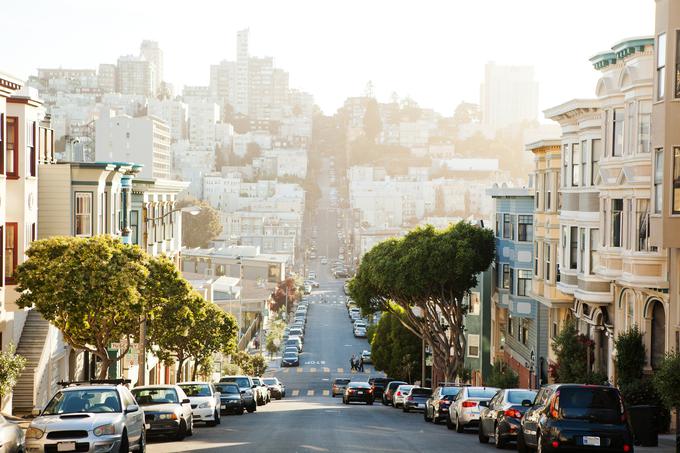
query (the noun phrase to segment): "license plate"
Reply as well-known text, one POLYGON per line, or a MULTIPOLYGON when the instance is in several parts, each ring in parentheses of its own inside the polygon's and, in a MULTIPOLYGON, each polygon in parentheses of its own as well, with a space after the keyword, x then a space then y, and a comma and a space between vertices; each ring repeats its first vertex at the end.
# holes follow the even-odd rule
POLYGON ((363 391, 358 391, 357 394, 362 395, 363 393, 363 391))
POLYGON ((425 405, 421 403, 420 403, 416 406, 419 408, 424 408, 425 405))
POLYGON ((145 424, 145 429, 150 429, 151 428, 150 424, 145 424))
POLYGON ((601 437, 591 436, 584 436, 583 439, 583 445, 592 446, 599 446, 601 445, 600 438, 601 437))
POLYGON ((221 409, 226 409, 226 404, 222 404, 221 407, 221 409))
POLYGON ((62 452, 75 451, 76 449, 76 443, 74 442, 61 442, 57 444, 57 450, 58 452, 62 452))

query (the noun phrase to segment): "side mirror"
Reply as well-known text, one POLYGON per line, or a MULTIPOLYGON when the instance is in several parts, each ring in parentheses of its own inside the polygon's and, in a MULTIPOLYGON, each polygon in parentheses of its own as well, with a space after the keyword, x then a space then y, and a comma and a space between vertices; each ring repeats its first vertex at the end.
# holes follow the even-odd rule
POLYGON ((132 405, 128 405, 125 410, 125 413, 131 413, 135 412, 139 410, 139 406, 134 404, 130 404, 132 405))
POLYGON ((41 413, 41 410, 36 408, 35 408, 31 411, 31 415, 34 417, 38 417, 41 413))
POLYGON ((531 400, 525 399, 527 400, 523 400, 521 404, 524 407, 530 407, 534 404, 533 403, 531 400))
POLYGON ((190 400, 188 398, 184 398, 186 399, 183 399, 181 403, 184 404, 190 404, 190 400))
POLYGON ((479 401, 478 406, 483 407, 489 407, 489 402, 487 401, 479 401))
POLYGON ((253 384, 251 388, 254 389, 255 389, 259 386, 257 384, 253 384))

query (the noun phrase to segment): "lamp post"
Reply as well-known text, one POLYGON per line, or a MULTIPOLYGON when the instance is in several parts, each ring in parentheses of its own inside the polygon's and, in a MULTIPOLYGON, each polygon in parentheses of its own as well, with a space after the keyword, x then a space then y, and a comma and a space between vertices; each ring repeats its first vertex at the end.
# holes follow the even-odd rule
POLYGON ((236 256, 237 262, 239 266, 239 283, 240 287, 239 294, 239 316, 238 320, 239 326, 239 341, 243 333, 243 292, 244 288, 243 271, 243 261, 241 256, 236 256))
MULTIPOLYGON (((137 385, 146 385, 146 338, 146 324, 147 322, 146 313, 144 313, 140 324, 139 339, 140 337, 138 355, 138 376, 137 385)), ((145 214, 144 225, 146 226, 148 222, 158 220, 166 217, 176 212, 186 212, 192 215, 196 215, 200 213, 200 208, 195 206, 191 206, 187 207, 173 209, 162 215, 157 217, 150 217, 145 214)), ((148 237, 148 233, 145 232, 145 237, 148 237)), ((148 214, 148 209, 144 212, 148 214)))

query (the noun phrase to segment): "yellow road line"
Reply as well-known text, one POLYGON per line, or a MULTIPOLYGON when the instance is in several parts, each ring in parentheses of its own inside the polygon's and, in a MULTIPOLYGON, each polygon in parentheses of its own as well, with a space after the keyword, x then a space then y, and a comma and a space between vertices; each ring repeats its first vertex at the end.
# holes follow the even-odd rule
POLYGON ((303 371, 303 369, 301 368, 297 368, 296 372, 298 373, 302 373, 303 371))
POLYGON ((309 369, 309 372, 313 373, 317 371, 318 370, 314 367, 313 367, 309 369))
POLYGON ((307 396, 314 396, 315 392, 315 391, 311 389, 307 391, 307 396))
POLYGON ((322 393, 323 396, 330 396, 330 391, 328 390, 323 390, 322 393))
POLYGON ((292 396, 295 397, 299 396, 300 392, 301 391, 297 390, 298 389, 292 391, 292 396))
POLYGON ((290 369, 288 368, 286 368, 281 372, 285 373, 289 373, 290 369))
POLYGON ((342 368, 337 368, 337 373, 344 373, 344 369, 342 368))
POLYGON ((330 368, 326 367, 323 367, 323 371, 324 373, 328 373, 330 372, 330 368))

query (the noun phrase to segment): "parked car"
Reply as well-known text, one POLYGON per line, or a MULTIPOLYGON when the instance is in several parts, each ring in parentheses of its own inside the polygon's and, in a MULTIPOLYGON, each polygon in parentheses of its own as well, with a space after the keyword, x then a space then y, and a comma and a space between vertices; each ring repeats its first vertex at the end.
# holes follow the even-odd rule
POLYGON ((146 434, 150 436, 155 435, 170 436, 176 440, 181 440, 193 434, 193 415, 190 401, 182 389, 176 385, 154 385, 135 387, 131 391, 139 405, 143 409, 146 426, 146 434))
POLYGON ((268 388, 270 392, 271 397, 275 398, 277 401, 285 397, 285 385, 275 377, 266 377, 261 379, 268 388))
POLYGON ((425 421, 431 421, 436 424, 448 417, 449 407, 451 403, 461 388, 460 386, 446 385, 436 387, 431 396, 426 402, 426 407, 424 413, 424 417, 425 421))
POLYGON ((133 447, 143 452, 146 445, 146 435, 144 413, 130 391, 123 385, 123 381, 109 384, 85 385, 74 385, 63 388, 56 392, 44 409, 31 422, 25 434, 25 452, 61 451, 94 451, 95 444, 111 451, 126 451, 133 447))
POLYGON ((371 384, 373 391, 374 399, 379 399, 382 401, 383 394, 386 386, 390 382, 394 380, 393 378, 385 377, 378 377, 374 378, 370 378, 368 382, 371 384))
POLYGON ((290 331, 289 332, 289 339, 291 335, 292 336, 297 336, 301 339, 300 340, 304 342, 304 331, 302 328, 298 327, 291 327, 290 331))
POLYGON ((302 352, 303 348, 303 344, 301 339, 297 336, 291 334, 286 341, 285 345, 286 347, 290 346, 294 346, 298 348, 298 353, 302 352))
POLYGON ((263 383, 259 377, 250 377, 254 385, 253 390, 256 396, 256 400, 258 405, 266 405, 271 399, 267 386, 263 383))
POLYGON ((349 382, 347 385, 343 394, 343 404, 349 404, 352 402, 364 402, 368 405, 372 405, 374 400, 370 384, 367 382, 349 382))
POLYGON ((299 355, 297 351, 292 352, 288 351, 283 354, 281 361, 281 367, 290 367, 295 366, 295 367, 299 366, 299 355))
POLYGON ((333 399, 337 395, 343 395, 346 388, 350 381, 350 378, 334 378, 332 385, 331 392, 333 399))
POLYGON ((204 422, 209 426, 215 426, 220 423, 220 394, 215 389, 213 384, 205 382, 186 382, 177 384, 184 392, 190 401, 194 422, 204 422))
POLYGON ((311 294, 312 290, 312 286, 308 284, 305 284, 303 287, 303 293, 306 294, 311 294))
POLYGON ((498 449, 504 448, 509 441, 515 441, 520 427, 520 422, 529 405, 522 405, 523 401, 533 401, 537 392, 533 390, 523 389, 505 389, 497 392, 495 396, 488 402, 484 401, 479 401, 480 411, 480 419, 478 433, 480 443, 488 443, 490 437, 493 437, 495 445, 498 449))
POLYGON ((457 432, 462 433, 466 427, 473 427, 478 425, 480 413, 479 401, 489 401, 496 393, 500 389, 491 387, 462 387, 456 396, 449 408, 449 414, 447 418, 447 428, 451 429, 455 428, 457 432))
POLYGON ((20 427, 18 421, 14 421, 0 415, 0 452, 5 453, 23 453, 25 450, 25 436, 24 432, 20 427))
POLYGON ((372 362, 371 356, 371 352, 367 350, 363 350, 361 354, 361 358, 362 358, 364 363, 367 364, 371 364, 372 362))
POLYGON ((431 396, 432 392, 432 388, 418 387, 413 387, 407 395, 403 404, 403 412, 409 412, 413 410, 420 411, 424 412, 427 399, 431 396))
POLYGON ((358 327, 354 329, 354 337, 359 338, 366 338, 367 332, 366 328, 364 327, 358 327))
POLYGON ((542 452, 562 451, 599 451, 633 453, 633 434, 632 436, 620 391, 614 387, 573 384, 554 384, 542 388, 532 403, 528 400, 523 402, 528 408, 522 419, 517 439, 518 453, 526 453, 531 448, 542 452))
POLYGON ((256 411, 257 405, 253 388, 254 384, 249 376, 225 376, 220 379, 220 383, 233 383, 237 384, 242 396, 246 410, 250 413, 256 411))
POLYGON ((393 397, 394 393, 399 386, 407 383, 403 381, 393 380, 388 382, 383 393, 382 400, 383 405, 392 405, 393 397))
POLYGON ((220 392, 220 413, 242 415, 245 410, 245 403, 238 385, 234 383, 217 383, 215 386, 216 390, 220 392))
POLYGON ((398 408, 402 406, 404 402, 406 395, 411 389, 414 385, 406 384, 402 384, 397 387, 393 395, 392 404, 394 408, 398 408))

